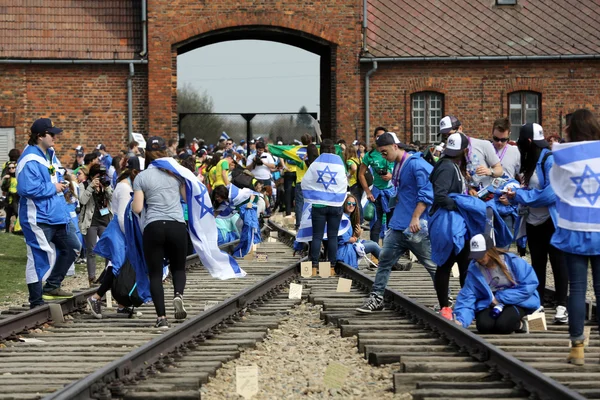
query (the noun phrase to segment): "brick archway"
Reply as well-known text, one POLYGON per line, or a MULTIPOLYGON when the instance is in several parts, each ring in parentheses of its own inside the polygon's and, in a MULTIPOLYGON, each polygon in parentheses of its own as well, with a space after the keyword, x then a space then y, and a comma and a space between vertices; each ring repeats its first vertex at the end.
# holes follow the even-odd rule
POLYGON ((360 25, 358 15, 360 8, 354 0, 343 0, 333 8, 329 2, 317 0, 313 6, 300 1, 291 1, 267 8, 253 4, 246 7, 239 6, 240 0, 232 1, 231 8, 223 7, 228 0, 217 3, 208 3, 199 8, 197 2, 181 0, 175 5, 166 5, 153 9, 149 7, 148 63, 149 95, 149 131, 151 135, 161 135, 173 137, 177 131, 176 99, 177 91, 177 55, 210 44, 231 40, 250 39, 267 40, 295 46, 319 55, 321 60, 320 111, 321 128, 324 137, 345 136, 356 131, 360 113, 360 74, 357 51, 360 47, 360 25), (328 13, 319 12, 326 3, 328 7, 328 13))

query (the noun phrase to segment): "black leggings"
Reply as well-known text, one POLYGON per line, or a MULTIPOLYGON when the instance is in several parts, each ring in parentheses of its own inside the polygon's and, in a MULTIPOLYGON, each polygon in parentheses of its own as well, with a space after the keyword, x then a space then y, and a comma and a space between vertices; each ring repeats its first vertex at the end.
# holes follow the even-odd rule
POLYGON ((449 307, 448 294, 450 275, 454 263, 458 264, 460 276, 460 284, 463 288, 469 264, 468 254, 469 256, 469 245, 468 241, 458 255, 453 252, 443 265, 439 266, 435 272, 434 285, 440 306, 442 308, 449 307))
POLYGON ((296 180, 296 172, 284 172, 283 176, 284 180, 284 196, 285 212, 286 216, 290 216, 293 209, 293 202, 295 191, 294 184, 296 180))
POLYGON ((174 289, 175 293, 183 294, 186 281, 185 265, 187 250, 187 229, 184 223, 173 221, 155 221, 146 226, 143 233, 143 246, 145 259, 148 269, 150 281, 150 290, 157 316, 160 317, 166 316, 162 279, 163 271, 163 261, 165 257, 170 261, 170 271, 172 275, 174 289))
POLYGON ((494 306, 492 306, 476 313, 476 326, 479 333, 484 334, 509 334, 520 328, 521 324, 521 320, 526 314, 525 310, 520 307, 512 305, 506 305, 497 319, 492 318, 490 314, 494 306))
POLYGON ((555 300, 558 305, 567 307, 568 277, 568 269, 565 261, 563 252, 550 244, 551 237, 555 231, 554 225, 552 219, 548 218, 549 219, 540 225, 535 226, 530 224, 526 224, 526 229, 528 244, 531 256, 531 263, 539 281, 538 292, 543 306, 544 293, 544 289, 546 285, 546 272, 548 257, 549 257, 554 277, 556 295, 555 300))
POLYGON ((106 293, 106 292, 112 288, 113 278, 114 280, 113 267, 108 265, 102 275, 102 280, 101 285, 97 291, 96 294, 102 298, 106 293))

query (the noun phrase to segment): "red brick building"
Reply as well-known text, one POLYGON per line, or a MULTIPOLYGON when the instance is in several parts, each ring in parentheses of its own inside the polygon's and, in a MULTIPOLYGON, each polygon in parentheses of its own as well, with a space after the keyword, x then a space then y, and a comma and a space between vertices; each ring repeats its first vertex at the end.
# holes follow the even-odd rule
POLYGON ((468 132, 487 136, 491 122, 500 115, 510 116, 516 126, 525 121, 536 120, 544 126, 547 133, 559 133, 564 115, 578 107, 600 108, 598 61, 600 46, 600 15, 597 0, 490 0, 442 2, 437 0, 339 0, 291 1, 259 0, 135 0, 131 1, 87 0, 51 0, 39 2, 22 1, 0 2, 0 152, 3 158, 12 141, 19 147, 24 146, 32 120, 47 115, 65 130, 64 146, 82 144, 87 149, 102 141, 113 153, 125 146, 130 131, 174 137, 177 131, 176 96, 176 55, 210 44, 233 39, 265 39, 289 44, 321 55, 321 124, 324 135, 352 139, 358 134, 361 138, 375 126, 382 125, 399 132, 405 139, 425 142, 434 139, 439 118, 447 113, 459 116, 468 132))

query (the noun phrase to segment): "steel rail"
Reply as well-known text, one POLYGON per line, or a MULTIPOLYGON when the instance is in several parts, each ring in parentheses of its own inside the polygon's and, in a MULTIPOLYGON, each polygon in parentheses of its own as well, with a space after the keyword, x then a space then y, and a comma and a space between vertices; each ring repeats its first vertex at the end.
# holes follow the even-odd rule
MULTIPOLYGON (((2 320, 0 320, 0 340, 5 340, 25 330, 34 328, 52 320, 50 306, 46 303, 45 305, 20 313, 2 320)), ((60 304, 64 316, 86 306, 87 298, 94 294, 98 288, 94 287, 82 291, 77 293, 71 298, 51 303, 54 304, 60 304)), ((226 243, 220 246, 221 250, 225 251, 231 254, 239 242, 239 240, 226 243)), ((186 262, 186 267, 194 264, 200 262, 197 253, 187 257, 186 262)), ((263 236, 267 229, 265 226, 262 231, 263 236)))
MULTIPOLYGON (((392 289, 386 288, 384 296, 387 302, 392 304, 395 309, 430 327, 434 331, 479 361, 483 362, 493 368, 513 382, 542 399, 581 400, 586 399, 582 395, 550 378, 504 351, 489 343, 477 335, 444 319, 428 308, 392 289)), ((370 290, 375 281, 360 271, 345 264, 338 263, 337 269, 338 273, 351 279, 366 290, 370 290)), ((287 236, 293 243, 294 235, 283 228, 271 223, 280 236, 287 236)), ((547 293, 553 289, 546 288, 547 293)))
POLYGON ((138 373, 144 374, 146 369, 151 368, 156 363, 172 363, 172 358, 169 353, 180 353, 185 352, 189 343, 194 347, 196 339, 200 341, 213 334, 213 330, 225 322, 234 320, 252 303, 267 297, 276 290, 284 287, 300 273, 300 262, 295 262, 289 266, 269 276, 255 285, 226 300, 222 303, 206 311, 199 314, 161 336, 148 342, 117 360, 112 362, 82 379, 69 384, 62 389, 46 397, 45 400, 68 400, 111 399, 111 392, 121 396, 124 384, 135 378, 138 373))
MULTIPOLYGON (((504 351, 491 344, 472 332, 444 319, 428 308, 394 290, 386 288, 384 296, 386 302, 391 303, 395 309, 404 313, 426 325, 449 341, 468 353, 477 360, 485 363, 518 385, 542 399, 584 400, 585 397, 550 378, 504 351)), ((365 289, 369 290, 374 282, 371 278, 359 271, 347 265, 341 264, 339 272, 356 282, 365 289)))

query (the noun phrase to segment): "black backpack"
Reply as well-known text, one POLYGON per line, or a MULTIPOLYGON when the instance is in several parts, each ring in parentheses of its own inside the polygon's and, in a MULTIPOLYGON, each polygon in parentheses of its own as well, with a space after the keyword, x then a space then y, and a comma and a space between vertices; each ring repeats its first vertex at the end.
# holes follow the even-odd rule
POLYGON ((119 273, 113 280, 111 291, 112 295, 119 304, 128 307, 140 307, 143 303, 137 291, 136 274, 134 269, 130 262, 126 261, 124 265, 120 269, 119 273))

